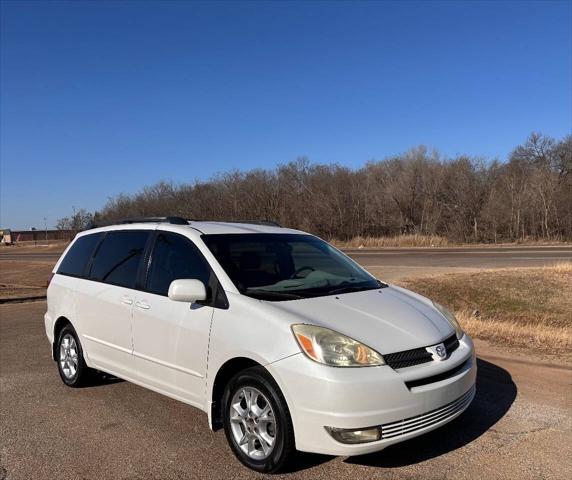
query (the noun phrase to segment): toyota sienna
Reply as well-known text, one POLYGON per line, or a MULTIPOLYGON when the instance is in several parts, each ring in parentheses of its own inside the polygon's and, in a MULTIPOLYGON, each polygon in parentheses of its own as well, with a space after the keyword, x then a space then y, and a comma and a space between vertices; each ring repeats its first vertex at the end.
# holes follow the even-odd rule
POLYGON ((243 464, 259 472, 274 472, 284 466, 296 451, 348 456, 374 452, 435 429, 459 416, 470 404, 475 394, 476 364, 473 345, 450 311, 425 297, 378 280, 343 253, 313 235, 267 223, 197 222, 172 217, 128 221, 79 233, 56 264, 48 286, 45 328, 62 381, 70 387, 82 386, 97 371, 106 372, 206 411, 211 429, 223 428, 232 451, 243 464))

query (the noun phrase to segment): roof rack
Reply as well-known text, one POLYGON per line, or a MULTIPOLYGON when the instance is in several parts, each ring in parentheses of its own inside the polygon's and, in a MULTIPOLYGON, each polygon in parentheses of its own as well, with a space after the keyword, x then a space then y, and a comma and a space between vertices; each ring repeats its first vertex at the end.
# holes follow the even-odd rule
POLYGON ((208 222, 235 223, 257 225, 266 226, 281 227, 281 225, 276 222, 268 220, 194 220, 196 219, 189 220, 182 217, 174 216, 169 216, 165 217, 141 217, 129 218, 116 221, 106 222, 93 222, 86 227, 86 230, 100 227, 123 224, 146 223, 166 223, 178 225, 189 225, 190 222, 199 222, 203 221, 208 222))
POLYGON ((224 223, 236 223, 256 225, 267 226, 282 227, 280 224, 274 221, 268 220, 256 220, 252 221, 248 220, 211 220, 209 221, 224 223))
POLYGON ((181 217, 175 216, 168 216, 166 217, 148 217, 130 218, 122 220, 116 223, 124 224, 139 223, 167 223, 181 225, 188 225, 188 220, 181 217))
POLYGON ((166 223, 180 225, 188 225, 189 221, 181 217, 175 216, 170 216, 166 217, 141 217, 129 218, 121 220, 108 222, 102 222, 98 223, 94 222, 88 225, 86 229, 91 229, 99 227, 122 224, 147 223, 166 223))

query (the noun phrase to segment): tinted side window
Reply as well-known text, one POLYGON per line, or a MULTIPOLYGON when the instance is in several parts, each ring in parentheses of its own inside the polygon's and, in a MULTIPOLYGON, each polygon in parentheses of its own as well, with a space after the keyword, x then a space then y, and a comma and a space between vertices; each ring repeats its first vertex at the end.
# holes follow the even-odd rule
POLYGON ((87 235, 78 238, 67 253, 60 265, 57 273, 67 275, 80 277, 84 275, 85 268, 92 255, 95 248, 103 235, 103 233, 97 233, 93 234, 87 235))
POLYGON ((91 268, 90 278, 96 280, 129 288, 135 288, 137 273, 140 262, 143 256, 145 245, 149 236, 149 232, 135 231, 121 231, 117 232, 109 232, 106 236, 99 248, 91 268))
POLYGON ((162 295, 167 295, 170 284, 173 280, 180 279, 197 279, 202 281, 208 289, 210 274, 210 267, 198 249, 193 245, 191 241, 180 235, 162 232, 157 235, 155 245, 151 257, 151 263, 148 275, 147 286, 147 291, 162 295))

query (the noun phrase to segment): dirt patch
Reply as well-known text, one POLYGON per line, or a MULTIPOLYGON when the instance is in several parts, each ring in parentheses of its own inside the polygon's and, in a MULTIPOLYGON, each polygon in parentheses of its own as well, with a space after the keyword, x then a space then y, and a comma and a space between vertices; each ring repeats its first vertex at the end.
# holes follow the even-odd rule
POLYGON ((31 287, 21 286, 6 284, 0 284, 0 300, 8 299, 23 298, 43 296, 47 295, 46 294, 46 288, 38 287, 31 287))
POLYGON ((54 262, 32 261, 8 261, 0 262, 0 283, 7 285, 15 285, 33 287, 46 287, 46 283, 51 272, 54 266, 54 262))
POLYGON ((7 245, 0 245, 0 253, 18 253, 16 254, 25 253, 60 253, 64 251, 67 246, 68 246, 69 242, 65 241, 66 242, 54 242, 47 245, 34 245, 33 242, 22 242, 15 245, 5 246, 7 245))
POLYGON ((13 300, 31 297, 41 297, 46 295, 47 280, 53 268, 53 262, 22 261, 2 261, 0 264, 0 300, 5 301, 9 299, 13 300))

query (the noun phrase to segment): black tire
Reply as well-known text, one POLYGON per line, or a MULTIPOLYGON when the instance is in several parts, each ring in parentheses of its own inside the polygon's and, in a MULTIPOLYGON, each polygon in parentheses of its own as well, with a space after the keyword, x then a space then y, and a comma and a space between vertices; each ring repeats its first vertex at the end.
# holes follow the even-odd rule
POLYGON ((277 384, 263 367, 253 367, 242 371, 233 377, 226 387, 222 398, 224 429, 227 440, 235 456, 246 466, 258 472, 265 473, 275 473, 284 467, 293 457, 296 451, 293 427, 289 411, 285 400, 277 384), (268 457, 262 460, 253 459, 241 449, 232 432, 230 416, 231 402, 235 394, 245 387, 250 387, 260 391, 270 404, 274 413, 275 425, 275 434, 273 447, 268 457))
POLYGON ((94 371, 87 366, 84 359, 82 347, 77 334, 77 333, 70 323, 62 328, 58 336, 55 351, 55 358, 60 376, 63 382, 68 386, 74 388, 78 388, 86 385, 93 376, 94 371), (71 336, 76 344, 77 362, 77 367, 72 375, 70 375, 70 370, 65 368, 62 364, 61 353, 62 342, 69 341, 71 336))

